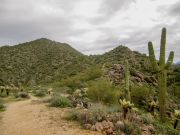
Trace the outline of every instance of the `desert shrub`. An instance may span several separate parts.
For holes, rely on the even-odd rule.
[[[144,124],[149,125],[147,124],[152,124],[154,120],[151,114],[144,114],[144,112],[141,116],[142,119]]]
[[[120,90],[119,90],[108,81],[106,80],[96,80],[98,81],[94,81],[90,83],[87,94],[88,94],[88,98],[89,98],[93,101],[97,102],[101,102],[111,104],[117,102],[120,94]]]
[[[74,90],[77,88],[79,88],[83,87],[81,80],[79,76],[75,76],[61,80],[61,86],[66,86]]]
[[[86,81],[93,80],[102,76],[102,71],[100,67],[99,66],[95,66],[87,70],[84,74],[82,78],[83,81]]]
[[[75,110],[72,110],[68,112],[66,117],[65,118],[66,120],[77,121],[78,121],[79,111]]]
[[[88,69],[84,72],[68,78],[62,79],[59,84],[59,86],[62,86],[60,87],[65,86],[71,88],[73,90],[80,88],[85,87],[87,81],[93,80],[102,76],[102,72],[100,67],[98,66],[93,66],[92,68]]]
[[[111,106],[107,106],[109,107],[107,108],[109,113],[114,113],[123,111],[121,110],[123,109],[119,107],[119,104],[112,104]]]
[[[174,89],[174,93],[176,96],[180,96],[180,82],[178,86],[177,84]]]
[[[74,111],[75,112],[70,112],[69,119],[74,120],[72,119],[80,121],[81,124],[95,124],[96,122],[100,122],[106,119],[107,115],[108,115],[108,111],[107,107],[99,103],[98,104],[94,104],[87,110],[76,110],[76,112]]]
[[[50,106],[55,107],[65,108],[66,107],[71,107],[72,106],[71,102],[68,98],[60,96],[55,96],[51,99],[50,104]]]
[[[128,122],[124,122],[124,127],[123,132],[127,135],[141,135],[141,131],[139,127],[135,124]]]
[[[152,96],[153,98],[154,93],[152,89],[146,86],[142,86],[134,85],[133,87],[132,85],[131,92],[131,96],[132,102],[138,105],[145,105],[146,103],[146,101],[151,99]]]
[[[18,92],[18,97],[23,98],[30,98],[28,93],[26,92],[20,92],[19,94]]]
[[[42,97],[46,96],[46,91],[41,90],[37,90],[39,91],[36,91],[34,95],[38,97]]]
[[[0,112],[2,109],[3,111],[5,107],[1,100],[0,101]]]
[[[154,122],[154,125],[156,129],[156,134],[171,135],[179,135],[179,131],[173,128],[173,127],[171,123],[163,123],[157,120],[157,121]]]

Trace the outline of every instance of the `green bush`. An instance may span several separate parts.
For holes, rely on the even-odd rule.
[[[96,80],[98,81],[94,81],[89,84],[88,93],[87,91],[88,98],[92,100],[93,101],[97,102],[101,102],[110,104],[115,103],[117,102],[120,95],[120,90],[118,89],[109,82],[110,81],[104,80]]]
[[[152,99],[150,98],[153,97],[154,93],[152,89],[146,86],[142,86],[134,85],[133,87],[132,85],[131,92],[131,96],[132,102],[138,105],[145,105],[147,101],[148,100]]]
[[[30,98],[28,93],[26,92],[21,92],[17,95],[20,95],[17,97],[24,98]]]
[[[4,110],[5,107],[1,100],[0,101],[0,111]]]
[[[43,97],[46,96],[46,92],[42,90],[39,90],[35,92],[35,96],[39,97]]]
[[[124,125],[124,129],[123,130],[126,135],[141,135],[141,130],[140,129],[136,124],[128,122],[125,122]]]
[[[65,119],[72,120],[77,120],[82,124],[95,124],[96,122],[100,122],[106,119],[108,114],[108,110],[107,107],[99,103],[100,104],[94,104],[87,110],[78,110],[74,111],[74,110],[70,112],[69,113],[68,117]]]
[[[83,76],[82,79],[84,81],[95,80],[93,79],[100,78],[102,75],[102,71],[100,67],[99,66],[95,66],[91,68],[86,71]]]
[[[87,70],[83,73],[77,74],[79,75],[72,76],[68,78],[61,80],[60,85],[61,87],[64,86],[71,88],[72,90],[76,90],[75,89],[84,87],[87,81],[93,80],[102,76],[102,71],[100,67],[98,66],[93,66],[93,67]]]
[[[77,88],[81,88],[83,86],[81,80],[79,76],[73,76],[75,77],[66,78],[68,79],[63,79],[61,82],[61,86],[66,86],[74,90]]]
[[[72,106],[71,102],[68,98],[60,96],[55,96],[51,99],[50,104],[50,106],[55,107],[65,108],[66,107],[71,107]]]
[[[154,122],[154,125],[156,129],[156,134],[171,135],[179,135],[179,131],[175,129],[173,129],[173,127],[172,123],[161,123],[161,122],[157,120],[157,121]]]

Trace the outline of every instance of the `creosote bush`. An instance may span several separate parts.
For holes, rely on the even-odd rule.
[[[144,85],[144,86],[133,85],[131,89],[131,96],[132,102],[138,105],[144,105],[148,102],[146,101],[149,100],[153,97],[154,93],[154,91],[150,88]]]
[[[69,120],[77,120],[82,124],[95,124],[96,122],[100,122],[106,119],[107,116],[109,112],[108,107],[100,103],[95,103],[97,104],[93,104],[88,110],[78,110],[74,111],[74,110],[69,112],[69,114],[67,118]]]
[[[26,92],[20,92],[19,94],[18,92],[18,97],[23,98],[30,98],[29,94]]]
[[[56,96],[52,97],[52,98],[50,102],[50,106],[55,107],[65,108],[66,107],[71,107],[72,106],[71,102],[68,98],[60,96]]]
[[[39,97],[43,97],[46,96],[46,92],[42,90],[39,90],[35,92],[35,96]]]
[[[100,78],[102,75],[102,71],[100,67],[98,66],[94,66],[84,72],[74,76],[61,80],[60,85],[61,87],[64,86],[71,88],[72,90],[76,90],[75,89],[84,87],[87,81],[93,80],[97,78]]]
[[[111,84],[108,80],[102,79],[104,80],[99,80],[91,82],[89,85],[88,92],[87,90],[88,99],[89,97],[92,101],[99,102],[107,103],[108,104],[117,103],[118,99],[120,95],[120,90],[116,87]]]
[[[0,112],[2,109],[3,111],[5,107],[1,100],[0,101]]]

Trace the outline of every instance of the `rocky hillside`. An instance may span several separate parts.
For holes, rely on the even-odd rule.
[[[128,59],[130,66],[130,71],[132,76],[131,80],[134,82],[143,83],[151,83],[152,85],[156,85],[156,79],[153,75],[150,63],[148,57],[144,54],[131,50],[127,47],[123,46],[119,46],[116,48],[102,55],[98,55],[88,56],[82,54],[73,48],[69,45],[64,43],[60,43],[43,38],[37,40],[17,45],[13,46],[8,46],[0,47],[0,85],[7,85],[11,84],[19,85],[23,84],[24,85],[32,85],[42,83],[51,82],[54,80],[59,80],[76,74],[80,71],[82,71],[94,65],[98,64],[106,70],[107,75],[110,79],[116,83],[120,83],[121,81],[120,76],[124,76],[124,72],[119,71],[119,67],[123,68],[125,59]]]
[[[0,47],[0,84],[8,84],[12,83],[17,85],[26,84],[28,85],[33,84],[52,81],[52,80],[67,77],[67,76],[75,74],[89,66],[89,62],[87,56],[84,55],[74,49],[69,45],[64,43],[60,43],[43,38],[37,40],[17,45],[13,46],[8,46]]]
[[[116,84],[118,84],[122,82],[122,78],[124,78],[124,66],[125,60],[128,60],[130,67],[131,81],[136,83],[148,83],[155,86],[157,85],[157,80],[155,74],[153,74],[153,71],[148,58],[145,54],[138,53],[140,52],[130,50],[129,48],[121,45],[110,51],[102,55],[91,56],[94,62],[95,63],[103,65],[106,71],[107,69],[107,74],[108,78]]]
[[[149,73],[150,70],[151,72],[151,66],[148,57],[144,54],[138,53],[140,52],[130,50],[129,48],[121,45],[114,49],[102,55],[91,56],[93,59],[95,63],[99,63],[104,64],[105,67],[112,67],[112,65],[117,64],[124,64],[126,58],[127,59],[128,59],[130,66],[132,69],[136,69],[136,70]]]

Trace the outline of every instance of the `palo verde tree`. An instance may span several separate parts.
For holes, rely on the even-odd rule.
[[[152,42],[148,42],[149,57],[152,65],[154,69],[157,73],[158,74],[158,78],[159,96],[159,103],[160,115],[161,121],[165,121],[166,117],[165,118],[166,110],[166,105],[167,87],[167,70],[169,69],[173,62],[174,57],[174,53],[175,52],[171,51],[167,61],[165,64],[165,62],[166,56],[165,58],[166,48],[166,28],[163,28],[162,30],[160,46],[160,52],[159,61],[156,60],[154,51]]]

